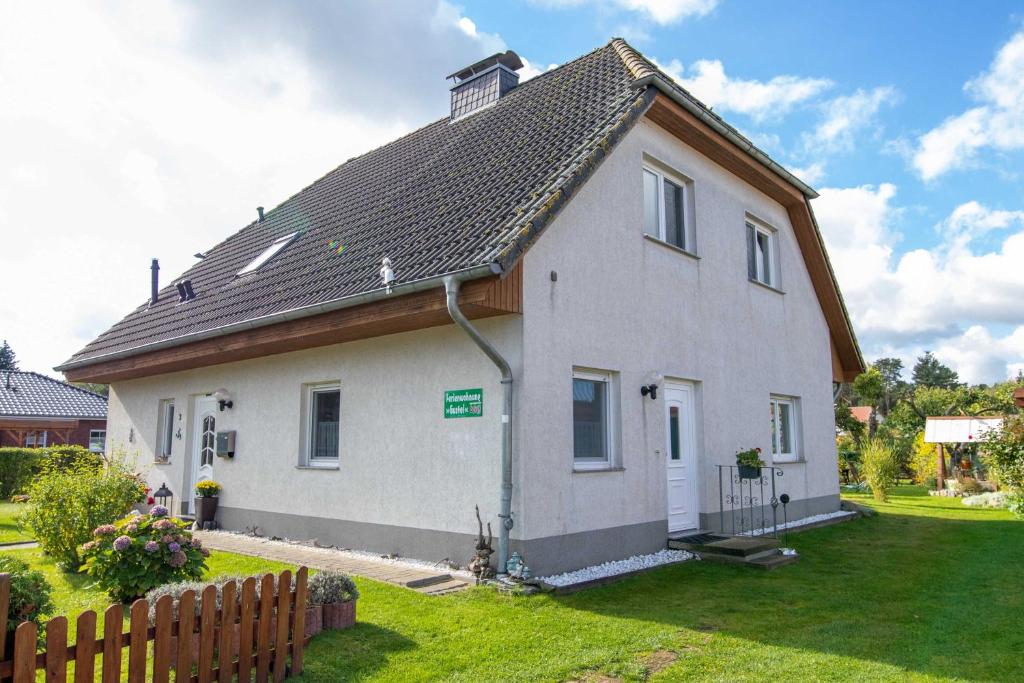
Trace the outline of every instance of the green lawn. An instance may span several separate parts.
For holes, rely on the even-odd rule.
[[[0,502],[0,544],[27,541],[32,540],[31,537],[19,529],[15,521],[15,517],[24,508],[24,504],[18,504],[6,502]]]
[[[757,681],[766,680],[1024,680],[1024,616],[1021,571],[1024,561],[1024,524],[1004,512],[965,508],[955,499],[930,498],[919,488],[903,487],[890,503],[876,506],[881,515],[789,536],[802,555],[801,563],[769,573],[708,563],[688,563],[571,596],[513,597],[480,588],[439,598],[360,579],[359,624],[352,630],[323,633],[313,640],[306,658],[305,681],[490,681],[519,680],[558,681],[581,679]],[[60,607],[70,612],[106,606],[106,598],[87,588],[88,578],[61,575],[35,551],[17,551],[53,577]],[[214,553],[209,574],[254,572],[277,568],[266,561]]]

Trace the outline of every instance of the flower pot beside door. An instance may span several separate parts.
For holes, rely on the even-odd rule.
[[[195,490],[196,526],[200,529],[217,529],[216,515],[221,487],[218,483],[211,480],[204,480],[197,484]]]

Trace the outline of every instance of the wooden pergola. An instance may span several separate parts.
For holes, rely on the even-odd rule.
[[[937,490],[943,490],[947,476],[944,443],[975,443],[987,441],[989,431],[1001,429],[1003,420],[1002,416],[940,416],[926,418],[924,442],[937,444]],[[1024,401],[1024,390],[1020,398]]]
[[[69,443],[72,433],[79,425],[79,419],[69,418],[27,419],[22,418],[0,418],[0,429],[18,444],[24,444],[28,436],[34,436],[37,440],[41,434],[46,433],[48,440],[52,434],[54,438],[47,443]]]

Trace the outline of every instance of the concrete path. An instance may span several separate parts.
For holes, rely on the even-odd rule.
[[[440,595],[464,589],[470,584],[467,580],[446,573],[370,557],[356,557],[343,551],[274,542],[242,535],[196,531],[193,536],[201,539],[206,548],[258,557],[290,564],[303,565],[312,568],[334,570],[401,586],[429,595]]]
[[[31,541],[1,544],[0,545],[0,552],[5,551],[35,548],[39,546],[38,542]]]

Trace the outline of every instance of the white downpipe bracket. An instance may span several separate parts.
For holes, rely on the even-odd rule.
[[[501,493],[498,532],[498,551],[497,572],[500,576],[506,573],[506,566],[509,556],[509,533],[514,524],[511,511],[512,489],[512,417],[513,379],[511,369],[508,363],[492,344],[488,341],[466,317],[459,307],[458,296],[461,282],[466,276],[451,275],[444,278],[448,312],[456,324],[461,327],[488,358],[496,365],[500,372],[503,391],[503,406],[501,420],[502,435],[501,470]]]

